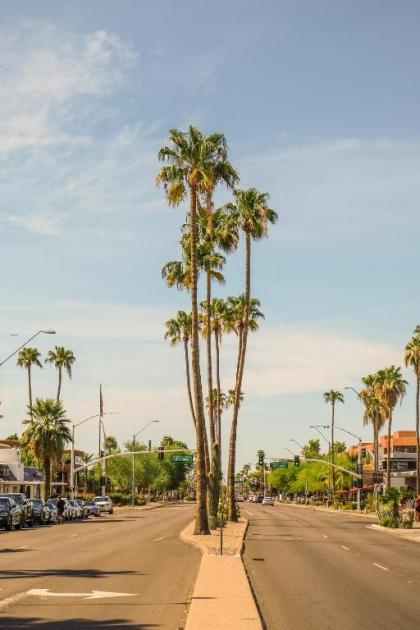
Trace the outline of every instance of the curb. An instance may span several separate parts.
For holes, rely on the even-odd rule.
[[[245,538],[249,522],[245,519],[245,527],[242,533],[242,539],[238,544],[239,550],[233,555],[215,555],[210,552],[210,548],[202,543],[199,536],[195,537],[188,533],[191,523],[180,533],[181,540],[200,549],[202,555],[199,569],[193,589],[186,619],[185,630],[263,630],[260,616],[242,559],[242,555],[245,544]]]
[[[296,507],[302,509],[311,509],[315,511],[331,514],[342,514],[349,515],[355,517],[360,517],[373,519],[377,519],[377,515],[373,514],[360,513],[355,510],[339,510],[327,508],[320,506],[306,505],[302,504],[284,503],[278,503],[278,505],[289,507]]]
[[[398,528],[391,528],[382,526],[378,524],[371,524],[366,527],[375,531],[379,531],[387,534],[395,536],[400,539],[410,541],[408,542],[420,543],[420,530],[417,528],[410,529]],[[414,533],[418,532],[418,537],[414,539]]]

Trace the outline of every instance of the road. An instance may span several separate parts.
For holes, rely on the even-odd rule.
[[[193,507],[186,504],[173,504],[152,510],[115,510],[114,515],[77,522],[12,532],[0,532],[0,628],[28,629],[32,628],[53,629],[98,630],[114,628],[147,629],[158,628],[176,630],[183,627],[188,603],[198,570],[200,558],[199,551],[179,540],[179,533],[193,517]],[[92,597],[92,591],[99,592]]]
[[[420,627],[420,544],[398,539],[391,535],[370,529],[367,518],[341,513],[328,513],[296,506],[277,505],[273,507],[256,504],[243,504],[241,510],[250,523],[247,534],[244,561],[267,630],[313,630],[319,628],[326,630],[356,630],[369,626],[378,630],[404,630]]]

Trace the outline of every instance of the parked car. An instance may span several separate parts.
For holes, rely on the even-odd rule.
[[[48,522],[51,523],[56,523],[58,519],[57,516],[57,509],[56,504],[50,500],[45,503],[45,504],[49,511],[50,516]]]
[[[103,496],[98,496],[93,498],[93,500],[99,508],[100,512],[108,512],[109,514],[113,514],[113,504],[111,499],[107,496],[101,497]]]
[[[82,519],[83,517],[83,512],[82,507],[77,500],[68,500],[68,502],[73,510],[75,519]]]
[[[63,515],[64,519],[68,521],[73,520],[76,518],[75,510],[74,508],[67,499],[64,499],[65,503]],[[50,498],[48,502],[53,504],[56,510],[57,508],[57,503],[58,499],[54,497],[55,498]]]
[[[269,505],[273,506],[274,504],[273,500],[271,496],[265,496],[262,500],[262,504],[265,505]]]
[[[8,493],[1,496],[7,496],[13,499],[17,503],[21,510],[21,526],[24,527],[26,526],[33,527],[34,522],[33,513],[33,508],[31,500],[28,499],[25,494],[21,493]]]
[[[100,510],[98,505],[93,501],[84,501],[84,506],[87,510],[88,512],[88,516],[92,515],[96,517],[100,517]]]
[[[242,494],[238,494],[236,498],[237,502],[244,502],[245,500],[243,495]]]
[[[12,498],[3,496],[0,499],[0,526],[4,528],[9,531],[14,528],[21,529],[22,517],[22,512],[19,506]]]
[[[87,507],[86,506],[84,501],[79,499],[76,499],[75,502],[81,508],[82,514],[82,518],[88,518],[89,514],[89,511]]]
[[[33,511],[34,523],[37,523],[43,525],[50,521],[51,515],[51,510],[47,504],[41,499],[33,499],[32,501],[33,507]]]

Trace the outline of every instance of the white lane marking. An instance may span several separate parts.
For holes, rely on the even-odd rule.
[[[253,516],[253,513],[247,510],[244,510],[244,513],[245,511],[248,515]]]
[[[77,537],[77,534],[74,534],[69,537]]]
[[[155,539],[152,540],[155,542],[156,542],[160,541],[164,539],[164,537],[159,537]]]
[[[19,550],[29,548],[29,545],[25,545],[23,546],[22,546],[15,548]]]
[[[130,593],[109,592],[103,591],[94,591],[83,593],[58,593],[52,592],[48,589],[31,589],[22,595],[45,597],[78,597],[84,599],[95,599],[115,597],[124,597],[133,596],[136,594]]]
[[[3,600],[0,600],[0,610],[7,607],[8,606],[13,604],[27,596],[26,592],[22,592],[24,593],[19,593]]]
[[[377,563],[373,563],[373,565],[385,571],[389,571],[390,570],[386,567],[384,567],[384,566]]]
[[[328,535],[323,534],[323,536],[326,540],[328,537]]]
[[[341,545],[341,548],[345,550],[351,550],[349,548],[343,545]]]

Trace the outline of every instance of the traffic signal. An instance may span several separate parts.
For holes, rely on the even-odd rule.
[[[164,447],[162,446],[161,445],[158,449],[158,460],[164,460]]]
[[[258,464],[261,466],[265,465],[264,464],[264,454],[263,452],[259,452],[258,455]]]
[[[294,458],[294,466],[299,467],[300,465],[300,457],[299,455],[295,455]]]
[[[106,484],[106,480],[105,476],[101,476],[100,479],[100,486],[105,486]]]
[[[363,487],[363,479],[359,478],[356,481],[356,487],[359,489]]]

